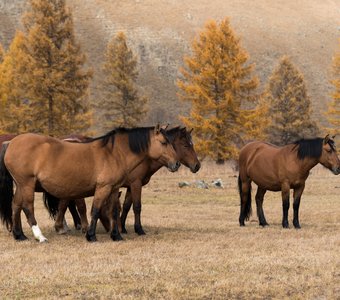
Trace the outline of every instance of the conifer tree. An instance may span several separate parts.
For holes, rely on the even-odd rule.
[[[334,90],[332,94],[331,93],[332,100],[329,104],[327,113],[326,113],[329,123],[335,126],[331,129],[328,128],[328,131],[332,131],[332,133],[336,134],[340,134],[340,51],[334,56],[333,65],[333,69],[335,78],[332,81],[333,87],[334,85]]]
[[[315,137],[319,131],[316,122],[311,119],[311,101],[308,95],[303,76],[301,72],[295,67],[286,55],[280,59],[279,65],[274,71],[269,80],[266,90],[266,97],[269,104],[269,109],[270,123],[268,127],[268,133],[270,142],[279,145],[284,145],[295,141],[301,138],[306,138]]]
[[[138,76],[137,65],[137,61],[131,49],[127,46],[126,37],[123,32],[120,32],[108,43],[105,55],[105,62],[103,68],[104,76],[103,85],[103,97],[98,106],[101,116],[102,130],[109,130],[115,127],[121,126],[126,127],[134,127],[139,124],[147,112],[146,108],[147,98],[139,96],[136,86],[136,81]]]
[[[4,50],[1,44],[0,45],[0,65],[2,63],[3,59],[5,52],[4,54]]]
[[[3,61],[0,66],[0,98],[1,102],[0,109],[0,125],[2,133],[12,133],[16,134],[28,131],[31,126],[31,112],[28,104],[27,93],[24,83],[27,81],[30,74],[26,68],[26,66],[30,63],[26,60],[29,59],[24,50],[27,41],[24,35],[21,31],[17,31],[8,51],[3,57]]]
[[[251,119],[250,113],[245,120],[243,105],[245,101],[253,102],[256,97],[254,92],[258,84],[258,79],[251,74],[255,65],[247,64],[248,56],[245,50],[241,47],[239,38],[236,37],[229,23],[228,19],[224,19],[219,25],[214,21],[208,22],[204,29],[192,44],[192,55],[185,58],[186,68],[181,69],[183,78],[178,80],[179,94],[180,99],[191,102],[192,106],[190,115],[181,119],[187,126],[194,129],[195,141],[195,147],[201,156],[211,156],[218,164],[227,159],[236,157],[245,131],[244,124]]]
[[[91,115],[86,98],[91,72],[83,69],[85,57],[81,52],[80,47],[75,39],[72,16],[65,4],[65,0],[29,0],[31,10],[24,15],[23,22],[27,33],[26,46],[23,50],[26,55],[26,71],[30,75],[24,83],[27,100],[31,109],[30,117],[32,122],[30,130],[56,136],[64,135],[73,132],[83,132],[91,125]]]

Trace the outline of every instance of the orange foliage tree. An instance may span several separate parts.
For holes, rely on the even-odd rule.
[[[189,116],[182,116],[182,120],[186,126],[194,129],[193,133],[195,137],[195,147],[201,156],[209,156],[219,163],[231,158],[237,158],[238,148],[242,143],[248,127],[255,128],[253,121],[259,110],[248,111],[244,107],[244,103],[254,103],[257,97],[255,90],[258,84],[258,78],[252,75],[254,65],[247,63],[249,57],[245,50],[241,47],[239,39],[235,35],[227,18],[218,24],[214,21],[208,22],[203,30],[193,42],[192,47],[192,55],[184,59],[186,67],[181,69],[182,77],[178,80],[179,94],[180,99],[191,102],[192,107]]]
[[[332,81],[333,87],[334,85],[334,90],[332,94],[331,93],[332,101],[329,103],[328,110],[326,113],[329,123],[333,125],[333,128],[330,130],[335,134],[339,134],[340,132],[340,52],[339,50],[335,56],[334,55],[333,65],[333,69],[335,78]],[[340,44],[340,39],[339,41],[339,46]]]

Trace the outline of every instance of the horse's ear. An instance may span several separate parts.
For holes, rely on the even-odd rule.
[[[192,127],[189,131],[189,135],[190,134],[193,132],[193,128]]]
[[[330,138],[329,134],[327,134],[324,139],[324,144],[327,144],[329,142]]]
[[[166,124],[168,125],[163,125],[161,128],[166,131],[169,126],[169,123]]]
[[[332,138],[334,140],[336,136],[337,135],[333,135]]]
[[[154,132],[156,133],[154,134],[159,134],[160,130],[160,124],[158,123],[155,127]]]

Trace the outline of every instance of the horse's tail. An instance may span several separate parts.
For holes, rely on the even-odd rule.
[[[49,213],[51,218],[54,220],[58,212],[59,199],[49,193],[45,191],[43,193],[43,198],[44,204]]]
[[[4,143],[1,149],[0,156],[0,218],[3,224],[7,226],[6,227],[10,232],[12,229],[12,212],[13,190],[13,179],[6,166],[4,162],[4,157],[8,147],[9,143]]]
[[[249,185],[249,187],[247,195],[246,205],[245,205],[243,213],[245,220],[249,220],[250,217],[252,212],[251,201],[251,185]],[[242,181],[239,175],[238,178],[238,184],[240,199],[240,203],[242,209]]]

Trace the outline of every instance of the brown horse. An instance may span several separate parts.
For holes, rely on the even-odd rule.
[[[34,237],[41,242],[48,240],[42,234],[34,215],[34,193],[35,189],[41,189],[58,198],[75,199],[94,195],[91,215],[92,219],[86,234],[87,241],[96,241],[96,226],[102,203],[107,199],[115,199],[110,195],[125,181],[126,175],[139,165],[144,159],[149,158],[159,160],[172,171],[176,171],[180,165],[177,159],[176,153],[165,131],[158,126],[154,127],[127,129],[123,128],[115,129],[103,136],[93,139],[87,143],[69,143],[55,138],[42,136],[35,134],[25,134],[17,136],[7,145],[2,150],[0,163],[0,194],[2,198],[0,208],[0,217],[7,226],[12,228],[14,238],[20,240],[26,239],[22,229],[20,214],[23,210],[32,229]],[[122,239],[117,229],[117,223],[114,218],[111,234],[113,240]],[[13,189],[7,184],[13,179],[16,184],[16,190],[13,198]]]
[[[141,224],[140,216],[141,212],[141,196],[142,186],[147,184],[150,180],[151,176],[160,169],[163,165],[160,161],[152,159],[146,159],[141,164],[128,174],[125,181],[122,186],[127,188],[121,219],[122,233],[126,233],[125,224],[126,218],[132,204],[135,216],[135,232],[140,235],[145,234]],[[181,163],[188,167],[195,174],[200,168],[200,164],[193,146],[191,135],[191,131],[189,132],[184,128],[179,126],[165,131],[172,141],[173,140],[172,144],[177,154],[177,157]],[[67,200],[60,200],[58,207],[59,211],[56,218],[56,228],[58,232],[62,232],[62,222],[67,205]],[[103,206],[99,217],[105,229],[109,232],[111,225],[111,217],[105,213],[111,210],[104,206]],[[52,207],[56,205],[54,198],[49,198]],[[83,215],[82,220],[87,217]]]
[[[252,142],[243,147],[240,152],[239,159],[239,173],[238,182],[241,205],[239,220],[240,226],[245,226],[244,221],[249,219],[251,212],[251,182],[254,181],[258,187],[255,198],[257,207],[257,213],[260,225],[264,226],[268,225],[263,212],[263,199],[267,190],[272,191],[281,191],[282,195],[283,215],[282,225],[285,229],[289,227],[288,218],[288,212],[290,204],[289,199],[290,189],[294,190],[293,196],[294,200],[293,207],[294,211],[293,224],[295,228],[300,228],[299,217],[299,209],[301,196],[305,186],[305,182],[309,175],[309,171],[319,163],[330,170],[337,176],[340,172],[340,162],[336,152],[334,140],[327,135],[324,139],[320,138],[310,139],[303,139],[283,147],[279,147],[263,142]]]
[[[87,228],[88,224],[87,219],[81,218],[78,215],[83,216],[86,211],[86,206],[84,207],[85,203],[81,199],[77,199],[75,200],[70,200],[67,207],[69,210],[72,216],[74,223],[75,228],[79,231],[82,227],[82,223],[83,225],[83,231]],[[90,140],[90,138],[85,136],[76,134],[72,134],[61,138],[64,140],[70,142],[85,142]],[[17,136],[17,134],[6,134],[4,135],[0,135],[0,150],[4,142],[5,143],[11,141],[13,138]],[[63,229],[64,231],[68,231],[69,229],[64,219],[63,225]],[[53,214],[51,211],[50,213],[53,218]],[[78,213],[79,210],[79,214]]]

